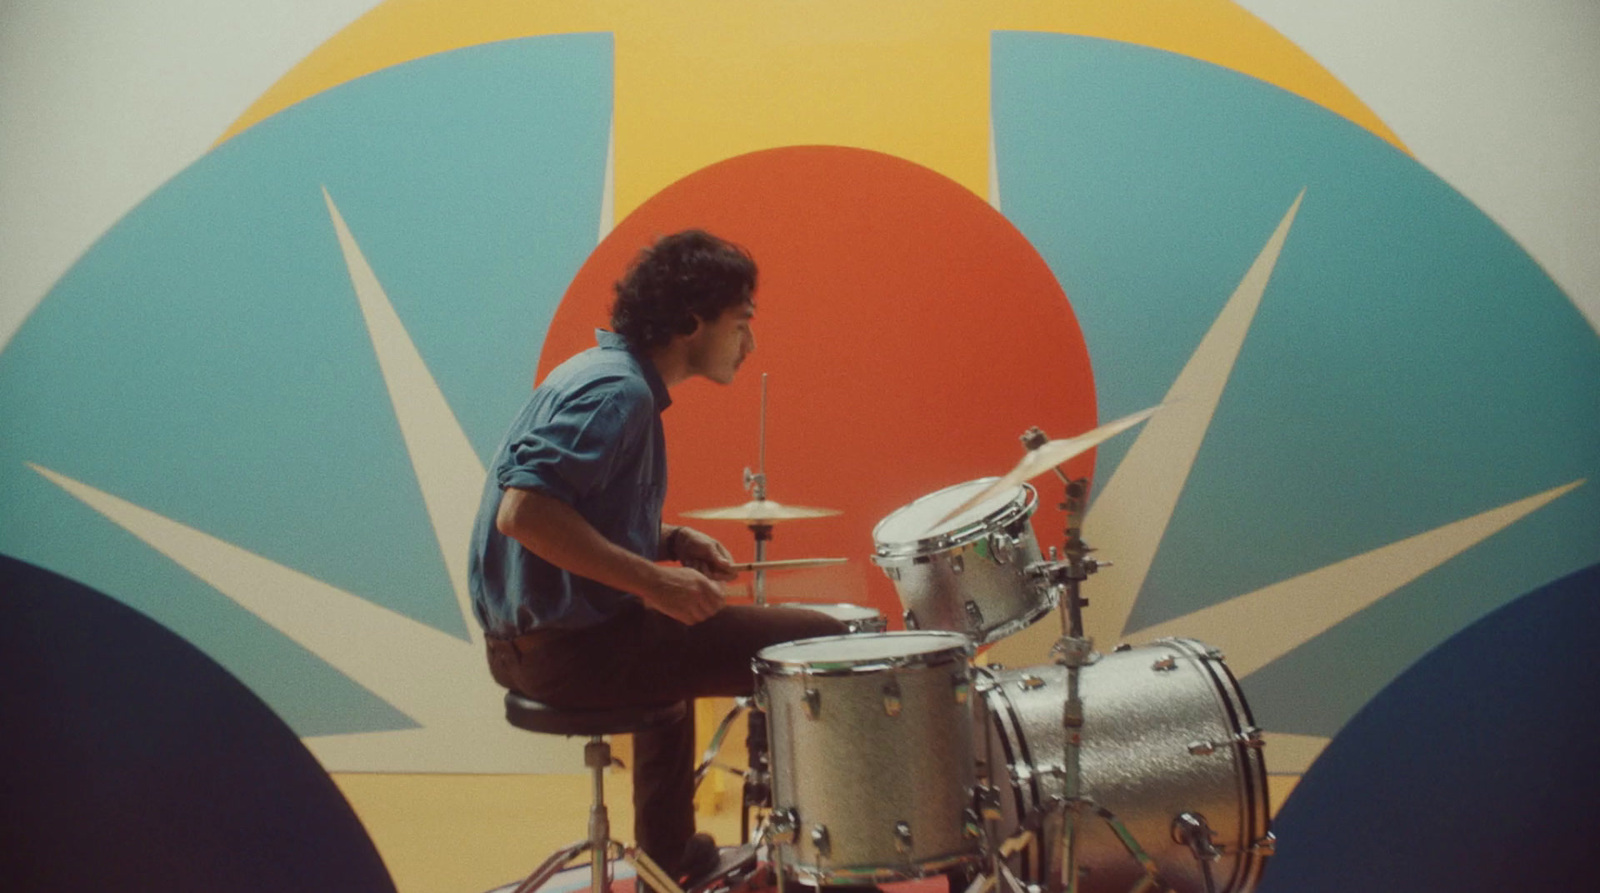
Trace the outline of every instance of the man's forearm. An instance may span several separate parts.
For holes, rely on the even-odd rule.
[[[647,597],[659,584],[657,578],[661,569],[652,562],[608,540],[574,509],[558,499],[536,491],[508,488],[503,494],[496,518],[496,526],[502,534],[512,538],[545,560],[571,573],[596,581],[612,588]]]

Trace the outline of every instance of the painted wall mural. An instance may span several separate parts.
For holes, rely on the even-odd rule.
[[[668,416],[673,480],[667,512],[743,502],[739,471],[755,463],[760,374],[770,375],[769,470],[773,499],[843,508],[841,517],[780,528],[772,557],[848,554],[852,564],[773,578],[774,597],[867,604],[897,617],[895,594],[868,558],[873,523],[918,495],[1010,468],[1028,425],[1065,437],[1150,405],[1166,407],[1142,427],[1071,466],[1095,482],[1085,537],[1115,564],[1088,584],[1090,631],[1101,645],[1186,634],[1224,648],[1268,734],[1269,769],[1295,777],[1388,685],[1464,628],[1600,560],[1600,343],[1568,299],[1501,229],[1424,167],[1316,64],[1230,3],[948,4],[930,16],[903,4],[597,4],[563,11],[497,3],[389,3],[379,6],[283,78],[209,154],[136,207],[70,270],[0,355],[0,553],[102,592],[180,635],[246,683],[332,771],[424,773],[570,771],[576,750],[507,729],[465,601],[465,544],[486,460],[535,376],[589,341],[619,266],[654,235],[699,224],[749,245],[762,267],[757,353],[735,386],[688,385]],[[991,649],[1007,665],[1041,663],[1057,631],[1048,621]],[[1055,485],[1041,481],[1040,541],[1058,541]],[[733,524],[714,531],[745,555],[749,534]]]

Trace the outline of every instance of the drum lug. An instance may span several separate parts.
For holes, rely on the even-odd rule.
[[[897,850],[902,854],[909,854],[913,845],[912,831],[908,821],[896,821],[894,829]]]
[[[990,556],[997,564],[1009,564],[1015,554],[1016,542],[1011,536],[1002,531],[997,531],[989,537]]]
[[[1259,728],[1251,726],[1244,729],[1221,742],[1205,741],[1194,741],[1187,745],[1188,752],[1197,756],[1206,756],[1215,752],[1219,747],[1231,744],[1249,748],[1259,749],[1264,747],[1263,731]]]
[[[809,835],[811,843],[819,855],[826,856],[830,855],[831,845],[828,831],[825,825],[819,823],[812,827]]]
[[[1248,845],[1247,851],[1253,855],[1271,856],[1275,854],[1276,846],[1276,836],[1268,830],[1265,835]]]
[[[949,564],[953,573],[958,574],[964,572],[964,560],[962,555],[958,553],[949,556]]]
[[[810,688],[805,688],[803,696],[803,703],[804,711],[809,719],[813,720],[818,719],[820,712],[820,702],[821,694],[818,689]]]
[[[970,627],[974,630],[981,631],[984,627],[984,618],[981,609],[974,600],[967,600],[964,606]]]
[[[913,631],[921,629],[920,624],[914,612],[910,610],[906,610],[903,615],[903,619],[906,629]]]
[[[1035,690],[1044,687],[1046,683],[1042,677],[1030,674],[1022,677],[1019,681],[1019,689],[1025,691]]]
[[[765,835],[768,841],[775,844],[793,844],[798,841],[799,821],[796,810],[792,808],[779,808],[773,810],[769,819]]]
[[[884,565],[882,568],[888,578],[892,581],[898,582],[901,578],[900,567],[893,565]]]
[[[977,812],[971,809],[964,810],[962,834],[966,840],[975,840],[981,837],[981,821]],[[1000,818],[998,811],[994,818]]]
[[[972,797],[975,806],[974,810],[967,810],[971,821],[976,821],[980,816],[984,819],[999,820],[1003,818],[1001,807],[1001,798],[998,788],[988,785],[978,785],[973,788]]]
[[[892,678],[882,687],[884,709],[887,716],[894,717],[900,714],[902,707],[902,692],[897,680]]]

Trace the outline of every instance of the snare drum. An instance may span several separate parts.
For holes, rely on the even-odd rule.
[[[955,631],[968,635],[981,644],[989,643],[1028,626],[1055,607],[1060,596],[1057,588],[1027,573],[1028,566],[1043,559],[1029,520],[1037,507],[1037,492],[1028,484],[998,495],[937,526],[934,522],[997,480],[986,478],[949,487],[919,499],[891,513],[874,528],[875,553],[873,559],[892,580],[902,605],[907,628]]]
[[[775,604],[780,607],[804,609],[825,614],[844,623],[850,633],[879,633],[887,631],[887,622],[883,614],[875,609],[844,603],[781,602]]]
[[[962,635],[938,632],[892,632],[815,638],[768,647],[752,663],[757,676],[757,702],[766,713],[769,726],[773,806],[770,841],[776,845],[788,874],[815,884],[873,883],[917,878],[981,860],[980,829],[974,808],[975,767],[970,657],[974,646]]]
[[[1203,817],[1223,855],[1210,865],[1216,893],[1245,893],[1255,888],[1272,845],[1264,765],[1259,736],[1242,693],[1219,652],[1191,639],[1167,639],[1111,654],[1080,670],[1079,686],[1084,716],[1080,752],[1080,794],[1114,813],[1155,862],[1163,880],[1179,892],[1208,889],[1195,855],[1174,837],[1174,821],[1185,812]],[[1067,669],[1048,665],[1016,670],[980,671],[980,729],[988,729],[990,752],[1002,771],[984,772],[1001,794],[1002,839],[1023,827],[1038,831],[1043,842],[1061,839],[1061,812],[1052,807],[1065,793],[1065,732],[1063,723]],[[1130,890],[1144,872],[1106,823],[1091,810],[1080,813],[1075,849],[1077,865],[1088,869],[1079,888],[1087,893]],[[1060,863],[1050,864],[1049,848],[1037,849],[1028,863],[1013,865],[1030,881],[1059,877]]]

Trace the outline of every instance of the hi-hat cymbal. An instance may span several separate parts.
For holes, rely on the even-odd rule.
[[[929,529],[934,529],[998,494],[1007,492],[1023,483],[1048,472],[1067,461],[1147,419],[1161,407],[1155,406],[1108,423],[1076,437],[1049,441],[1037,448],[1028,452],[1012,470],[976,495],[970,498],[931,525]]]
[[[788,506],[771,500],[757,499],[737,506],[703,509],[681,512],[682,516],[701,519],[767,523],[832,516],[840,514],[840,510],[799,506]]]

